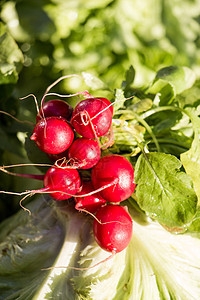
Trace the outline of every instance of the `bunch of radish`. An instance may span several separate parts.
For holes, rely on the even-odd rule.
[[[112,104],[107,98],[89,96],[79,102],[74,108],[63,100],[50,100],[46,102],[42,101],[36,117],[36,124],[32,133],[31,138],[40,150],[47,154],[50,159],[54,163],[48,170],[44,176],[39,175],[38,179],[42,178],[44,187],[39,190],[32,191],[32,193],[49,193],[55,201],[59,201],[74,198],[75,209],[89,213],[94,217],[93,226],[93,230],[95,239],[101,248],[112,253],[117,253],[126,248],[130,241],[132,236],[132,220],[126,208],[119,203],[125,200],[135,191],[134,172],[132,165],[125,157],[115,154],[104,155],[103,149],[112,145],[112,127],[113,108]],[[101,145],[100,137],[107,137],[109,141],[106,145]],[[82,175],[83,170],[87,170],[89,175],[86,180]]]

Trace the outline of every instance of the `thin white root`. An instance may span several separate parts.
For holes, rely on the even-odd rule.
[[[3,171],[4,171],[5,167],[6,169],[9,168],[16,167],[31,166],[35,166],[48,167],[52,167],[52,165],[48,164],[31,163],[30,163],[27,163],[23,164],[16,164],[10,165],[0,166],[0,170]]]
[[[109,260],[114,257],[117,253],[113,252],[112,254],[103,260],[89,267],[85,268],[73,267],[69,266],[65,267],[67,266],[60,266],[45,268],[41,269],[42,271],[46,271],[58,268],[70,269],[84,271],[84,270],[88,270],[98,266],[103,263]]]
[[[76,74],[72,74],[70,75],[66,75],[62,76],[55,81],[49,86],[47,88],[42,98],[41,103],[41,107],[43,106],[43,102],[44,102],[46,96],[51,89],[61,81],[68,78],[75,77],[82,78],[80,75]]]
[[[19,203],[20,206],[23,210],[28,212],[29,214],[30,215],[31,215],[31,211],[22,205],[22,202],[27,198],[30,196],[33,196],[34,194],[35,193],[30,193],[28,194],[21,199]]]
[[[12,115],[7,112],[3,111],[0,110],[0,113],[3,114],[4,114],[10,117],[17,122],[20,123],[24,124],[25,123],[29,125],[33,126],[35,125],[31,122],[26,120],[24,121],[20,120],[16,118]]]
[[[37,113],[39,113],[39,107],[37,99],[35,95],[34,94],[30,94],[28,95],[20,98],[18,99],[23,100],[29,97],[33,97],[35,102]]]

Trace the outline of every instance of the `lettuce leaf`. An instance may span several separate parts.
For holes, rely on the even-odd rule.
[[[0,23],[0,43],[1,47],[0,56],[0,85],[5,84],[15,84],[18,80],[18,75],[22,68],[24,59],[22,53],[14,39],[12,37],[7,30],[6,26],[1,22]]]
[[[160,101],[160,105],[169,105],[175,99],[177,94],[179,94],[188,89],[192,87],[196,79],[195,73],[190,69],[186,67],[170,66],[163,68],[158,71],[152,84],[149,88],[147,92],[155,94],[159,93]]]
[[[194,186],[198,199],[198,204],[200,204],[200,184],[199,186],[200,178],[200,144],[199,140],[200,132],[200,119],[194,111],[194,110],[187,108],[185,109],[187,114],[190,118],[194,129],[194,138],[191,147],[188,151],[181,154],[180,157],[182,163],[188,175],[190,175],[192,179]]]
[[[199,259],[200,239],[187,234],[172,234],[159,224],[149,218],[140,222],[141,216],[130,207],[130,212],[133,219],[133,236],[130,244],[125,250],[110,258],[110,253],[101,249],[94,240],[92,232],[92,218],[85,214],[75,211],[73,202],[55,204],[49,197],[40,197],[33,200],[27,207],[31,212],[30,216],[22,210],[2,223],[0,229],[0,299],[5,300],[17,299],[21,300],[52,299],[113,300],[128,299],[160,300],[167,299],[185,300],[198,299],[200,292],[200,264]]]

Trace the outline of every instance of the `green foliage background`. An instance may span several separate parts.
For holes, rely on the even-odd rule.
[[[99,77],[112,89],[119,88],[129,66],[133,65],[136,71],[136,75],[134,83],[135,88],[140,87],[147,87],[159,69],[168,65],[188,66],[196,73],[197,83],[200,76],[200,2],[196,0],[143,0],[95,0],[43,0],[15,1],[2,1],[0,5],[1,20],[0,31],[0,110],[6,111],[20,119],[35,122],[36,110],[34,102],[31,98],[22,101],[18,99],[33,92],[39,101],[47,86],[61,75],[89,72]],[[23,146],[25,134],[31,130],[30,126],[18,123],[9,117],[1,114],[0,119],[0,164],[3,165],[28,162]],[[39,186],[38,183],[28,180],[15,178],[6,174],[1,174],[0,190],[21,191]],[[4,219],[18,209],[18,198],[2,195],[0,205],[0,218]],[[56,89],[60,92],[68,93],[76,92],[85,88],[81,80],[74,79],[63,81]],[[26,167],[23,171],[38,171]],[[22,172],[22,168],[14,170]]]

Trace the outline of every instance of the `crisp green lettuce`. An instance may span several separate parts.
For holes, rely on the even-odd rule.
[[[148,92],[154,94],[159,93],[160,103],[162,105],[168,105],[175,99],[177,94],[179,94],[188,89],[192,87],[196,79],[195,74],[192,70],[186,67],[185,67],[169,66],[171,67],[166,67],[159,70],[156,75],[152,85],[149,87]]]
[[[2,83],[16,83],[22,64],[22,54],[14,40],[15,39],[23,51],[25,60],[20,82],[15,91],[16,97],[32,92],[38,95],[59,74],[79,73],[83,79],[67,80],[62,84],[62,93],[67,93],[88,88],[97,96],[108,94],[114,105],[113,131],[115,144],[104,152],[118,153],[128,158],[135,168],[136,192],[132,196],[134,200],[127,204],[132,215],[134,224],[133,238],[127,249],[108,260],[104,261],[110,254],[100,249],[94,240],[92,232],[92,219],[88,216],[74,211],[73,202],[69,203],[64,202],[58,206],[49,198],[42,197],[35,200],[28,206],[32,213],[31,217],[23,211],[8,219],[0,225],[0,299],[70,299],[103,299],[157,300],[161,299],[188,300],[200,298],[199,231],[199,208],[196,203],[199,198],[199,111],[195,102],[199,99],[199,87],[194,77],[199,78],[199,14],[200,8],[199,1],[165,1],[155,0],[135,1],[129,0],[79,1],[51,0],[47,2],[22,1],[3,1],[1,16],[10,33],[1,35],[3,49],[2,64],[0,68]],[[38,152],[27,137],[26,142],[27,155],[32,162],[46,162],[47,157]],[[21,110],[22,119],[29,117],[35,122],[36,111],[30,101],[25,101]],[[17,149],[10,140],[9,144],[2,133],[1,148],[7,145],[15,151]],[[192,110],[186,109],[186,105],[194,106]],[[93,268],[95,264],[102,261],[102,263]],[[127,69],[131,63],[135,66]],[[7,126],[6,131],[14,127]],[[2,96],[4,100],[5,94],[3,89]],[[147,222],[141,221],[145,216]],[[125,77],[121,85],[124,72]]]
[[[109,86],[115,87],[121,84],[121,76],[127,69],[132,62],[136,70],[135,81],[136,86],[147,86],[153,79],[157,70],[170,65],[187,66],[191,67],[199,77],[199,31],[200,27],[198,18],[200,10],[199,0],[190,1],[190,0],[181,1],[171,0],[169,4],[159,0],[145,0],[141,3],[136,0],[120,0],[116,1],[110,0],[92,2],[83,0],[70,1],[60,0],[51,0],[47,3],[39,1],[10,1],[3,1],[1,17],[16,41],[21,44],[25,54],[25,63],[29,70],[24,70],[26,85],[31,82],[34,73],[35,80],[40,73],[40,78],[35,84],[31,83],[32,92],[36,93],[43,88],[46,82],[40,79],[53,79],[59,72],[63,74],[69,73],[91,72],[95,75],[100,75]],[[69,82],[68,88],[74,89],[73,83]],[[23,92],[24,86],[20,86]]]
[[[15,84],[18,80],[18,76],[20,71],[21,71],[23,63],[24,60],[23,55],[17,44],[8,31],[5,25],[1,22],[0,23],[0,43],[1,47],[0,56],[0,85],[5,84]]]
[[[55,205],[48,197],[38,197],[27,206],[31,212],[31,216],[22,210],[16,215],[2,223],[0,229],[0,299],[4,300],[13,299],[25,300],[52,299],[119,300],[123,298],[128,300],[137,299],[159,300],[164,299],[189,300],[198,298],[200,294],[200,266],[199,262],[200,240],[187,234],[172,234],[156,222],[149,219],[144,220],[141,214],[129,207],[133,220],[133,236],[130,244],[124,251],[106,260],[111,255],[99,247],[94,240],[92,232],[92,217],[74,210],[73,203]]]
[[[200,143],[199,139],[200,133],[200,119],[194,109],[193,110],[188,108],[186,108],[186,112],[187,114],[190,118],[191,119],[194,130],[194,138],[190,149],[186,152],[182,153],[180,157],[184,167],[186,171],[191,177],[193,181],[195,189],[198,199],[198,204],[200,204],[200,184],[199,186],[200,178]]]

